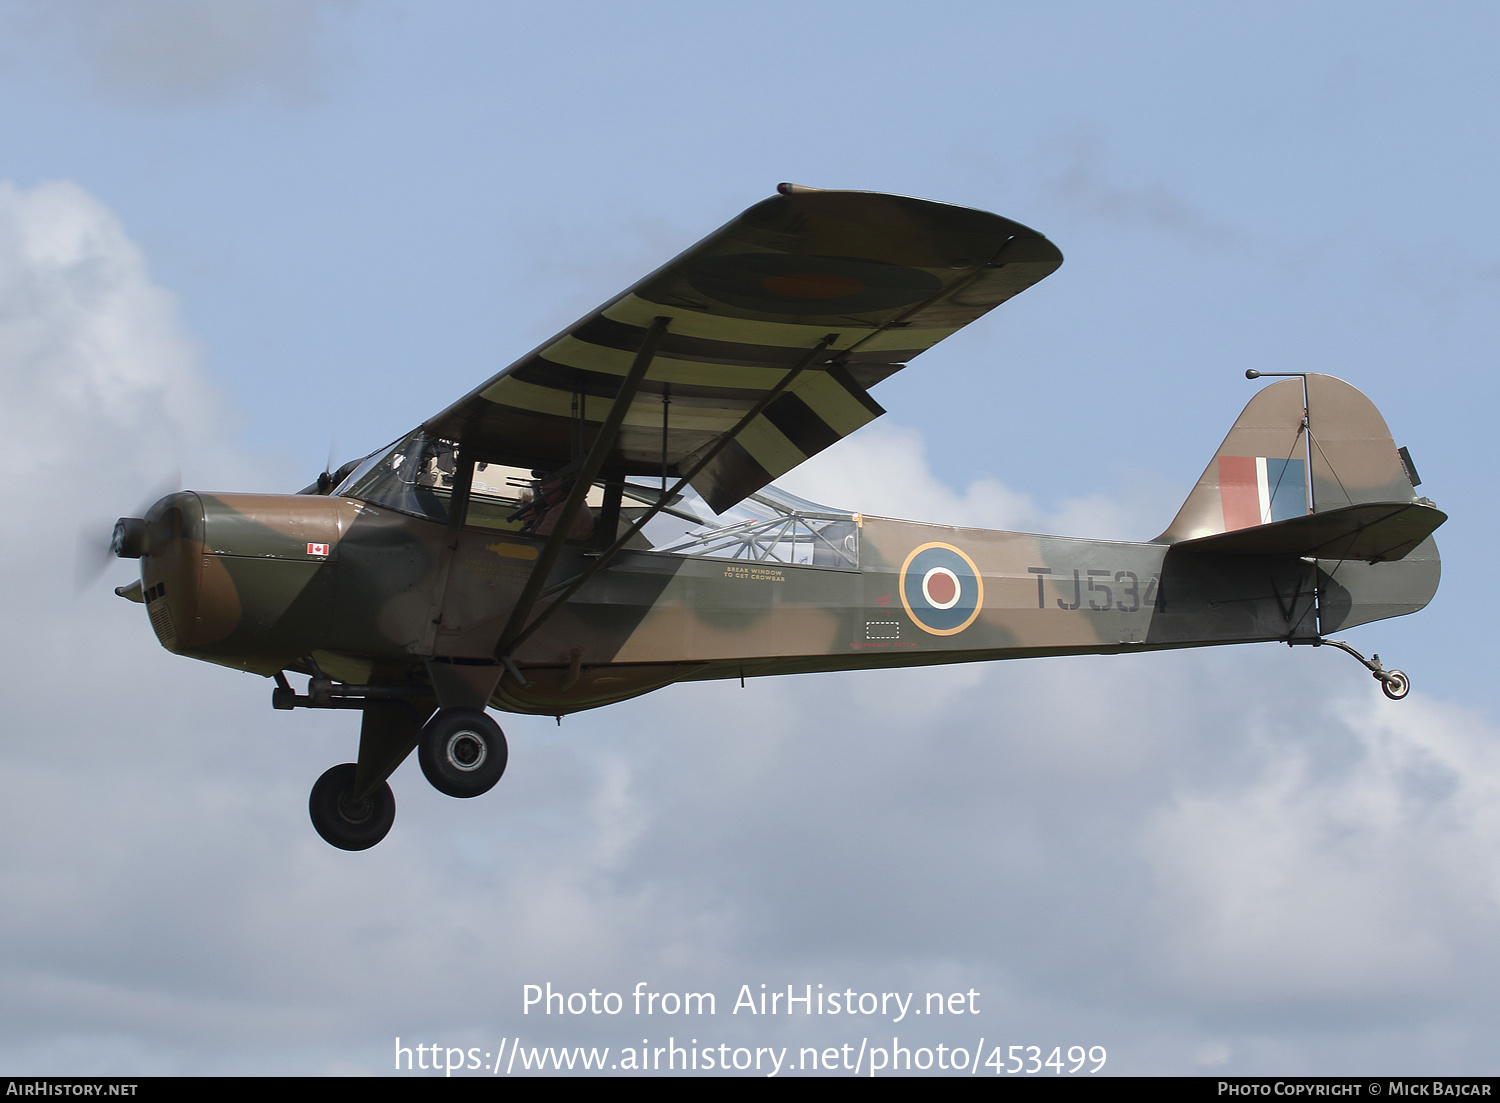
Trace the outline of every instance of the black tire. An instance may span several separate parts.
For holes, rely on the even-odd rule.
[[[436,713],[425,725],[418,749],[418,758],[422,771],[434,788],[448,796],[466,798],[478,796],[490,790],[500,779],[506,767],[508,756],[507,742],[499,725],[481,710],[473,708],[445,708]]]
[[[1399,700],[1403,698],[1409,693],[1410,685],[1408,677],[1401,670],[1392,670],[1387,672],[1387,676],[1381,679],[1382,691],[1390,700]]]
[[[332,846],[348,851],[360,851],[373,847],[387,835],[394,823],[395,801],[389,785],[383,782],[364,801],[356,803],[350,800],[357,767],[351,762],[332,767],[321,776],[313,787],[309,802],[309,811],[312,822],[319,835]]]

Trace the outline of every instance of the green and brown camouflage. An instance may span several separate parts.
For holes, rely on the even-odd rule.
[[[116,529],[117,551],[141,557],[142,582],[121,592],[144,603],[159,642],[174,652],[278,679],[276,705],[364,709],[359,772],[349,792],[364,800],[419,740],[423,720],[480,708],[559,716],[620,701],[676,682],[1256,642],[1322,643],[1330,631],[1422,609],[1437,588],[1440,562],[1430,534],[1446,517],[1415,491],[1416,475],[1372,403],[1346,382],[1314,373],[1277,381],[1253,397],[1167,530],[1150,542],[1102,541],[952,527],[877,517],[806,503],[769,481],[882,413],[867,391],[919,352],[1057,268],[1062,255],[1036,231],[985,213],[890,196],[784,189],[398,441],[296,495],[175,493]],[[1367,662],[1392,697],[1405,694],[1405,679]],[[285,672],[309,676],[307,696],[291,691]]]
[[[1067,538],[941,526],[820,509],[819,532],[768,543],[736,542],[732,553],[625,549],[511,656],[529,686],[502,678],[496,652],[500,634],[545,540],[539,535],[474,526],[452,532],[446,523],[347,497],[179,493],[161,501],[147,517],[149,550],[142,560],[142,587],[159,641],[174,652],[263,674],[309,669],[308,656],[339,682],[427,683],[426,662],[453,660],[492,668],[496,683],[489,704],[510,711],[566,715],[678,681],[1308,638],[1422,608],[1436,589],[1439,559],[1428,533],[1443,514],[1417,501],[1404,473],[1405,500],[1355,462],[1340,470],[1329,463],[1348,505],[1375,505],[1396,516],[1384,528],[1417,547],[1393,561],[1335,558],[1305,541],[1256,554],[1253,546],[1215,547],[1223,526],[1213,463],[1173,526],[1211,497],[1219,534],[1138,543]],[[926,618],[907,560],[924,546],[947,552],[964,595],[966,556],[976,581],[972,617],[950,627]],[[593,538],[570,542],[552,574],[559,581],[582,571],[595,551]],[[1315,376],[1309,386],[1338,386],[1343,403],[1379,417],[1353,387]],[[821,566],[810,561],[831,529],[845,561]],[[1289,380],[1262,391],[1297,390],[1296,422],[1301,422],[1300,388]],[[1243,416],[1224,447],[1243,450]],[[1342,442],[1329,438],[1322,457],[1342,459]],[[1267,403],[1258,397],[1245,412],[1253,419]]]

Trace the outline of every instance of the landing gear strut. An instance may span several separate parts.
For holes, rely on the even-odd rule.
[[[1327,639],[1316,639],[1312,641],[1313,646],[1327,645],[1335,647],[1348,653],[1371,671],[1373,677],[1380,681],[1382,691],[1390,700],[1400,700],[1410,692],[1410,682],[1406,674],[1398,669],[1387,670],[1382,667],[1378,653],[1367,660],[1357,651],[1343,641]]]
[[[433,690],[417,685],[357,685],[335,682],[325,676],[310,657],[306,661],[313,671],[306,696],[295,693],[282,671],[277,673],[272,706],[279,709],[312,708],[358,709],[363,713],[358,760],[330,768],[314,785],[308,805],[314,827],[324,840],[340,849],[355,851],[372,848],[386,836],[394,823],[395,801],[386,780],[415,747],[424,776],[445,795],[463,798],[479,796],[494,787],[506,769],[509,748],[501,728],[479,707],[447,707],[432,714]]]
[[[345,763],[331,768],[320,777],[313,787],[309,802],[310,817],[316,830],[325,841],[338,848],[350,851],[364,850],[374,846],[386,836],[394,822],[395,802],[390,786],[382,781],[365,797],[357,799],[354,787],[357,766],[353,763]]]

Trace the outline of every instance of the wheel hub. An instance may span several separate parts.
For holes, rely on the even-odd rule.
[[[369,819],[373,811],[373,803],[368,799],[358,800],[354,799],[349,789],[340,794],[337,800],[337,807],[340,814],[345,820],[352,824],[361,824]]]
[[[484,741],[474,733],[465,731],[453,734],[446,743],[446,756],[449,762],[455,769],[465,772],[471,772],[481,767],[488,755],[487,748]]]

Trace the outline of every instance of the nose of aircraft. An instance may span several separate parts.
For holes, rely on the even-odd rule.
[[[111,543],[116,555],[140,560],[139,600],[144,603],[159,641],[166,649],[250,669],[288,662],[317,648],[326,629],[333,592],[332,574],[340,530],[339,501],[317,495],[230,495],[180,491],[158,500],[142,517],[120,517]]]
[[[202,508],[196,493],[178,492],[159,499],[143,517],[122,517],[117,520],[110,545],[116,557],[141,560],[141,600],[145,605],[160,643],[170,651],[178,651],[192,633],[199,616],[199,569],[202,541]]]

